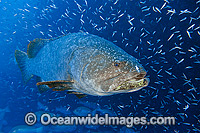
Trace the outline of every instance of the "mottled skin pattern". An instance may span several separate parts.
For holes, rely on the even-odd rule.
[[[129,80],[133,79],[138,80],[143,79],[146,74],[146,72],[142,66],[138,63],[134,57],[128,54],[120,48],[115,45],[111,42],[97,36],[89,34],[83,33],[72,33],[55,40],[51,41],[41,49],[35,58],[30,58],[29,62],[29,66],[31,73],[40,77],[45,81],[64,80],[73,80],[73,91],[81,92],[85,94],[94,95],[111,95],[119,93],[126,93],[130,92],[135,91],[147,85],[147,83],[141,87],[137,88],[125,88],[127,89],[117,91],[116,88],[123,83]]]

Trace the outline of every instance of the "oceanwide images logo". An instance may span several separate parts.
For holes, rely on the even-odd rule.
[[[90,115],[92,114],[88,114],[88,116],[84,117],[78,117],[73,116],[69,117],[69,116],[64,117],[60,116],[59,117],[53,116],[47,113],[45,113],[40,116],[40,120],[41,124],[46,125],[87,125],[125,125],[129,128],[133,127],[135,125],[175,125],[175,117],[151,117],[148,122],[146,117],[111,117],[107,114],[103,115],[105,116],[100,116],[97,114],[94,116]],[[33,113],[27,113],[25,117],[25,121],[27,125],[33,125],[36,123],[37,119],[36,115]]]
[[[25,117],[25,122],[27,125],[31,125],[30,126],[35,124],[37,120],[37,118],[35,114],[30,112],[31,113],[27,113]]]

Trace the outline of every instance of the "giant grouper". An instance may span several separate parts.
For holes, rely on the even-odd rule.
[[[28,46],[27,53],[17,50],[15,52],[15,56],[20,69],[22,73],[23,80],[26,84],[35,74],[38,80],[37,85],[41,93],[50,89],[56,91],[67,90],[67,93],[71,94],[75,94],[79,97],[86,95],[100,96],[106,96],[121,93],[127,93],[136,91],[148,85],[150,79],[145,78],[146,72],[142,65],[138,63],[137,59],[130,55],[120,48],[111,42],[95,35],[84,33],[78,32],[80,33],[72,33],[59,37],[52,39],[36,39],[30,42]]]

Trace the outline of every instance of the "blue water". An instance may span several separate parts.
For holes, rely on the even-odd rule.
[[[121,0],[46,0],[39,2],[32,0],[0,0],[0,71],[0,120],[0,131],[5,132],[13,131],[16,126],[23,125],[21,129],[32,132],[97,132],[105,131],[111,132],[200,132],[200,125],[199,121],[200,117],[200,90],[200,38],[200,1],[196,0]],[[125,94],[121,94],[105,97],[99,97],[89,96],[79,99],[74,95],[70,95],[65,92],[53,92],[51,91],[41,94],[37,91],[35,78],[31,79],[28,84],[24,85],[22,81],[21,73],[14,58],[14,50],[19,49],[26,52],[28,43],[36,38],[48,38],[55,37],[72,32],[79,32],[80,30],[86,32],[97,35],[113,42],[130,54],[137,58],[148,72],[147,75],[150,79],[149,86],[133,93]],[[41,126],[38,121],[36,125],[27,127],[23,117],[29,112],[38,112],[38,114],[45,112],[54,114],[57,116],[77,116],[81,106],[82,113],[95,112],[95,109],[99,108],[96,112],[102,114],[106,112],[118,116],[145,116],[149,118],[153,116],[172,116],[176,117],[176,125],[134,125],[131,129],[124,126],[82,126],[78,125],[61,127],[53,126]],[[161,9],[165,2],[167,4]]]

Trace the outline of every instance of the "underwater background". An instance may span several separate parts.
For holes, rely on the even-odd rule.
[[[34,0],[0,0],[0,132],[7,132],[90,132],[174,132],[200,132],[200,55],[200,0],[42,0],[38,1]],[[31,79],[26,85],[23,84],[21,73],[15,60],[14,52],[17,48],[26,52],[28,43],[36,38],[41,38],[48,39],[57,36],[82,31],[97,35],[111,41],[116,45],[120,47],[130,54],[137,58],[147,71],[147,75],[150,79],[150,85],[136,92],[103,97],[88,96],[80,99],[74,95],[70,95],[65,92],[56,92],[50,91],[40,94],[36,86],[36,82],[35,78]],[[57,116],[76,116],[81,115],[85,116],[89,113],[97,113],[102,115],[106,113],[112,116],[135,116],[140,117],[144,116],[148,118],[162,116],[172,116],[176,117],[176,125],[134,125],[131,129],[124,126],[107,125],[103,126],[74,125],[68,126],[42,126],[39,121],[33,126],[28,126],[24,121],[24,117],[29,112],[35,112],[38,116],[45,112],[53,114]]]

